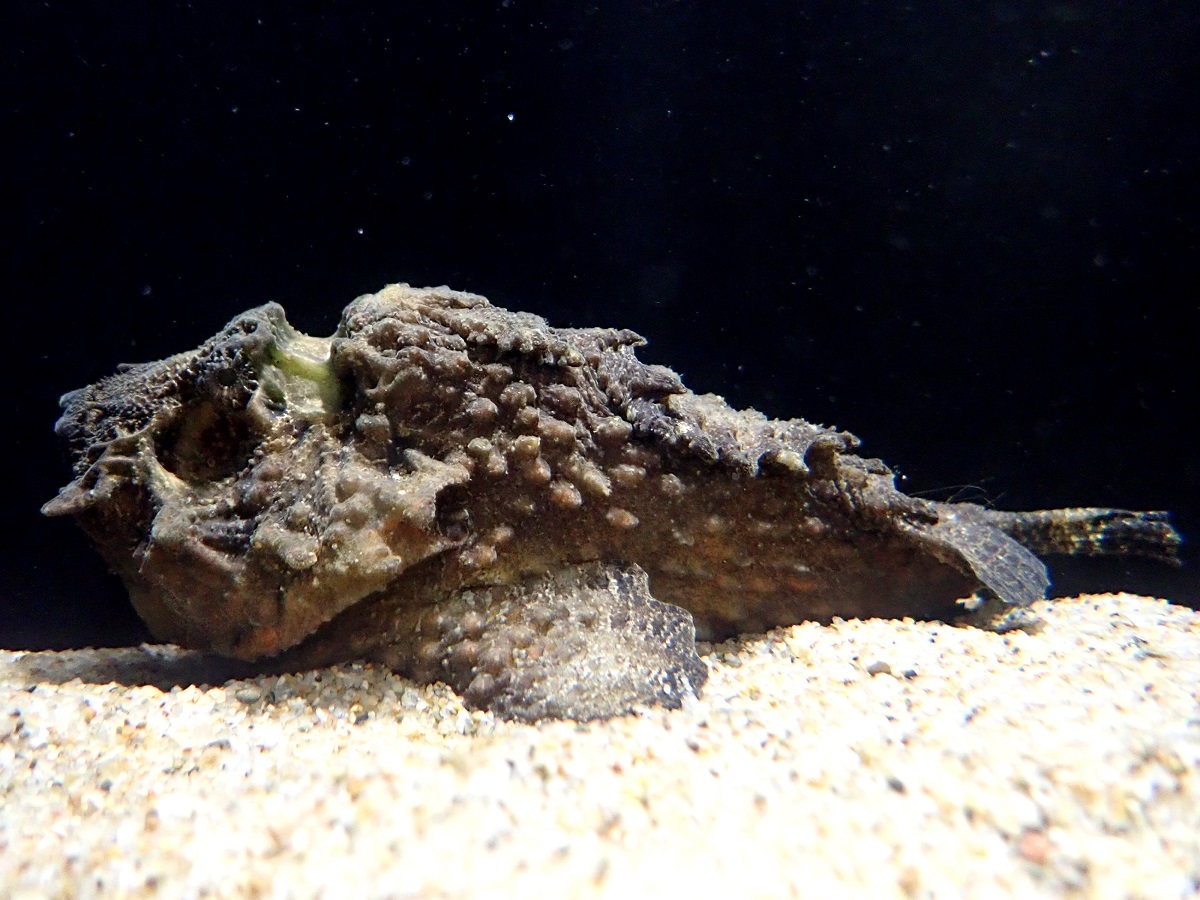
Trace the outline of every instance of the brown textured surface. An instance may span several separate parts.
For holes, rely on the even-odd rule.
[[[502,633],[527,624],[484,613],[480,638],[493,649],[484,668],[458,637],[426,640],[419,629],[431,610],[461,610],[462,591],[520,594],[524,621],[561,607],[568,573],[590,563],[641,567],[654,598],[677,607],[668,616],[707,639],[833,616],[953,617],[959,601],[980,590],[1018,608],[1044,596],[1046,569],[1011,533],[1036,550],[1170,554],[1177,539],[1163,516],[1101,509],[1000,514],[971,504],[938,503],[905,496],[881,461],[857,457],[855,437],[800,420],[775,420],[687,391],[673,371],[637,360],[638,335],[620,329],[554,329],[536,316],[499,309],[475,294],[395,285],[352,302],[330,340],[295,333],[276,304],[249,310],[198,349],[158,363],[136,366],[66,398],[58,429],[76,454],[75,478],[45,510],[76,515],[129,588],[136,608],[159,638],[247,660],[283,655],[272,665],[309,666],[356,658],[376,658],[420,678],[451,677],[473,701],[584,719],[610,714],[662,692],[637,689],[629,673],[694,686],[699,663],[685,641],[646,642],[662,611],[646,598],[630,608],[621,643],[577,651],[587,627],[541,642],[538,674],[511,654],[530,646]],[[547,576],[562,588],[554,599],[526,586]]]
[[[567,567],[520,583],[469,589],[429,608],[414,612],[415,625],[391,629],[398,635],[413,635],[412,641],[393,640],[378,659],[398,671],[408,670],[420,682],[443,681],[460,692],[470,705],[491,710],[507,718],[531,721],[549,717],[567,717],[586,709],[589,719],[630,712],[636,705],[655,703],[678,709],[685,696],[698,692],[707,677],[707,669],[695,653],[694,628],[689,617],[677,607],[654,600],[649,593],[645,573],[636,567],[622,568],[593,564]]]

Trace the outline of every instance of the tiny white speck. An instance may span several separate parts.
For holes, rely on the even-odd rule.
[[[362,235],[365,233],[365,229],[362,227],[360,227],[356,229],[356,233],[360,235]]]
[[[511,113],[509,113],[506,118],[507,118],[510,122],[515,120],[515,114]]]

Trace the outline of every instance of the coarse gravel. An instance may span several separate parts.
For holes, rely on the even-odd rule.
[[[422,687],[375,666],[349,665],[294,675],[225,680],[224,664],[166,647],[0,654],[0,897],[216,896],[327,897],[649,896],[1184,897],[1200,893],[1200,614],[1161,600],[1106,594],[1035,605],[1041,628],[1002,634],[937,623],[880,620],[806,624],[705,648],[712,675],[701,698],[676,711],[653,709],[605,722],[512,724],[468,708],[445,686]]]

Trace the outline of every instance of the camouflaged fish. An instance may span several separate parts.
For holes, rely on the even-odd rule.
[[[1019,608],[1045,596],[1047,570],[1034,553],[1134,553],[1170,559],[1179,540],[1163,513],[1086,508],[1017,513],[907,497],[881,462],[857,456],[854,436],[798,420],[775,420],[687,390],[672,370],[636,359],[642,339],[630,330],[552,328],[541,317],[501,309],[472,293],[394,285],[351,302],[330,339],[295,332],[276,303],[247,311],[199,348],[159,362],[121,367],[116,375],[64,396],[58,428],[74,459],[74,480],[43,508],[50,515],[73,514],[126,585],[136,608],[156,638],[273,667],[311,667],[353,659],[371,659],[420,680],[448,682],[468,703],[517,719],[606,717],[648,702],[674,707],[703,686],[708,673],[694,642],[834,616],[956,618],[966,597]]]

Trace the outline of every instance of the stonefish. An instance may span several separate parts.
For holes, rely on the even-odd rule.
[[[707,680],[694,642],[832,616],[955,618],[968,598],[1016,609],[1044,596],[1049,580],[1036,553],[1137,553],[1170,559],[1179,540],[1163,513],[1099,509],[1003,512],[968,503],[933,502],[900,493],[882,462],[855,455],[856,437],[799,420],[775,420],[687,390],[672,370],[637,360],[641,338],[630,330],[552,328],[541,317],[499,309],[477,294],[394,285],[351,302],[331,338],[308,337],[293,329],[276,303],[246,311],[199,348],[158,362],[125,366],[95,385],[67,394],[56,430],[70,447],[75,477],[43,511],[74,515],[124,582],[141,617],[159,639],[276,668],[318,666],[356,658],[372,660],[420,680],[447,682],[471,704],[517,719],[606,717],[646,702],[677,706]]]

